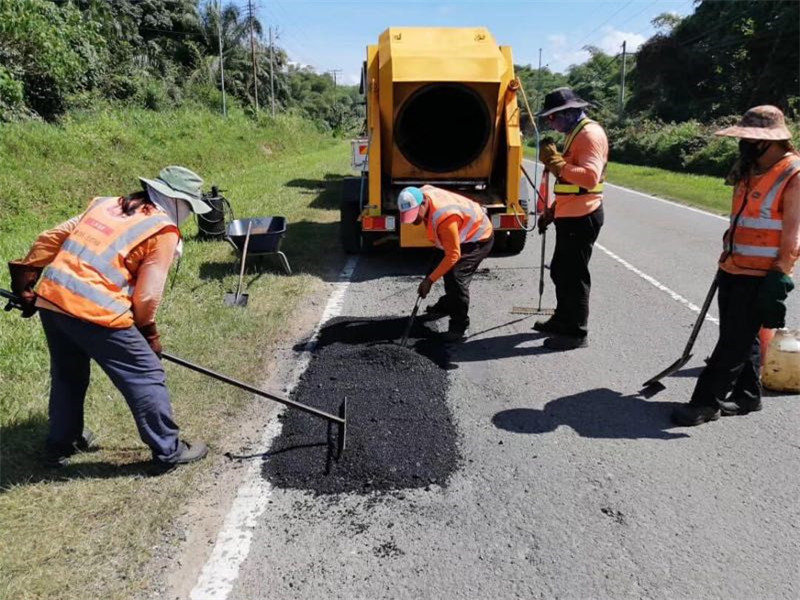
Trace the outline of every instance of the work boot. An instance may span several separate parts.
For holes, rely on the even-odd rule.
[[[740,398],[738,399],[731,399],[724,401],[720,401],[719,404],[722,416],[728,416],[745,415],[751,412],[756,412],[762,410],[763,406],[760,398],[755,399],[747,398]]]
[[[155,459],[153,460],[157,472],[166,472],[180,465],[198,461],[204,458],[208,452],[208,448],[204,442],[197,442],[191,443],[181,440],[179,443],[179,451],[177,456],[172,460],[168,462]]]
[[[719,407],[688,404],[684,404],[677,407],[672,411],[671,418],[674,424],[685,426],[696,426],[701,424],[719,419],[721,413]]]
[[[468,327],[459,326],[455,326],[451,323],[447,332],[443,333],[441,339],[447,343],[458,343],[462,342],[466,339],[468,331]]]
[[[539,320],[534,323],[533,328],[535,330],[544,333],[561,334],[563,335],[573,333],[572,329],[554,316],[546,320]]]
[[[449,315],[450,313],[446,296],[442,296],[433,304],[426,307],[425,314],[426,319],[431,321],[439,319]]]
[[[586,347],[588,346],[588,336],[556,335],[554,337],[549,337],[543,342],[543,346],[548,349],[563,351]]]
[[[45,447],[44,462],[44,466],[48,468],[62,468],[68,466],[70,457],[78,452],[92,452],[98,450],[99,447],[96,442],[96,435],[90,430],[85,427],[80,437],[67,446],[49,444]]]

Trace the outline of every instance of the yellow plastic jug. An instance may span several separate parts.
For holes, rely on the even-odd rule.
[[[800,329],[778,329],[768,347],[762,371],[762,383],[765,388],[775,391],[800,393]]]

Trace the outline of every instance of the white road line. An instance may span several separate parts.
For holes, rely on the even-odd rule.
[[[248,470],[222,526],[211,554],[190,594],[191,600],[225,600],[230,593],[238,576],[241,565],[248,556],[256,523],[268,504],[272,490],[270,483],[263,478],[261,461],[253,461]],[[322,315],[292,372],[286,391],[292,391],[310,362],[311,352],[315,349],[320,331],[324,323],[340,314],[343,307],[344,297],[358,261],[358,257],[351,257],[343,267]],[[262,448],[269,448],[281,431],[281,424],[276,415],[264,430],[261,441]]]
[[[696,313],[700,312],[700,307],[691,302],[682,296],[661,283],[650,275],[648,275],[599,243],[594,245],[623,266],[660,290],[666,293],[675,300]],[[720,321],[715,317],[707,315],[704,319],[718,325]]]
[[[728,222],[729,218],[697,208],[655,196],[644,193],[628,188],[607,182],[605,182],[605,185],[611,187],[626,191],[626,192],[641,196],[687,210],[700,214],[722,220]]]

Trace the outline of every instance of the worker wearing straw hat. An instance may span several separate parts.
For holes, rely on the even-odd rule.
[[[719,260],[718,289],[720,336],[715,348],[699,377],[689,403],[678,407],[673,411],[672,420],[679,425],[696,425],[715,420],[721,415],[742,415],[761,409],[760,354],[759,329],[785,327],[786,297],[794,287],[791,276],[800,252],[800,156],[791,143],[791,134],[785,124],[783,113],[775,106],[764,105],[749,109],[736,125],[717,131],[715,135],[739,138],[739,156],[728,177],[728,182],[734,185],[730,225],[723,238],[724,248]]]

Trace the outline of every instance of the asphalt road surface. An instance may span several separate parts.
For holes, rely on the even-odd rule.
[[[472,283],[471,337],[450,352],[447,399],[458,433],[460,463],[447,482],[404,490],[326,495],[272,486],[266,509],[256,521],[249,551],[238,568],[228,597],[239,600],[301,598],[344,599],[371,598],[799,598],[800,594],[800,397],[787,395],[769,396],[761,413],[727,418],[696,428],[672,427],[668,415],[676,403],[688,401],[697,374],[716,339],[716,324],[706,320],[693,359],[654,396],[640,395],[642,383],[678,358],[697,315],[687,304],[701,305],[713,276],[725,220],[610,186],[606,193],[606,219],[591,264],[593,278],[589,347],[569,352],[548,352],[532,326],[536,317],[510,314],[513,306],[537,306],[540,237],[533,233],[523,254],[513,257],[490,257]],[[411,311],[424,259],[390,254],[360,257],[339,312],[342,318],[402,317]],[[789,305],[789,325],[798,326],[800,294],[795,293]],[[553,307],[553,286],[547,278],[543,307]],[[442,287],[437,283],[430,298],[434,301]],[[546,256],[552,252],[552,231]]]

